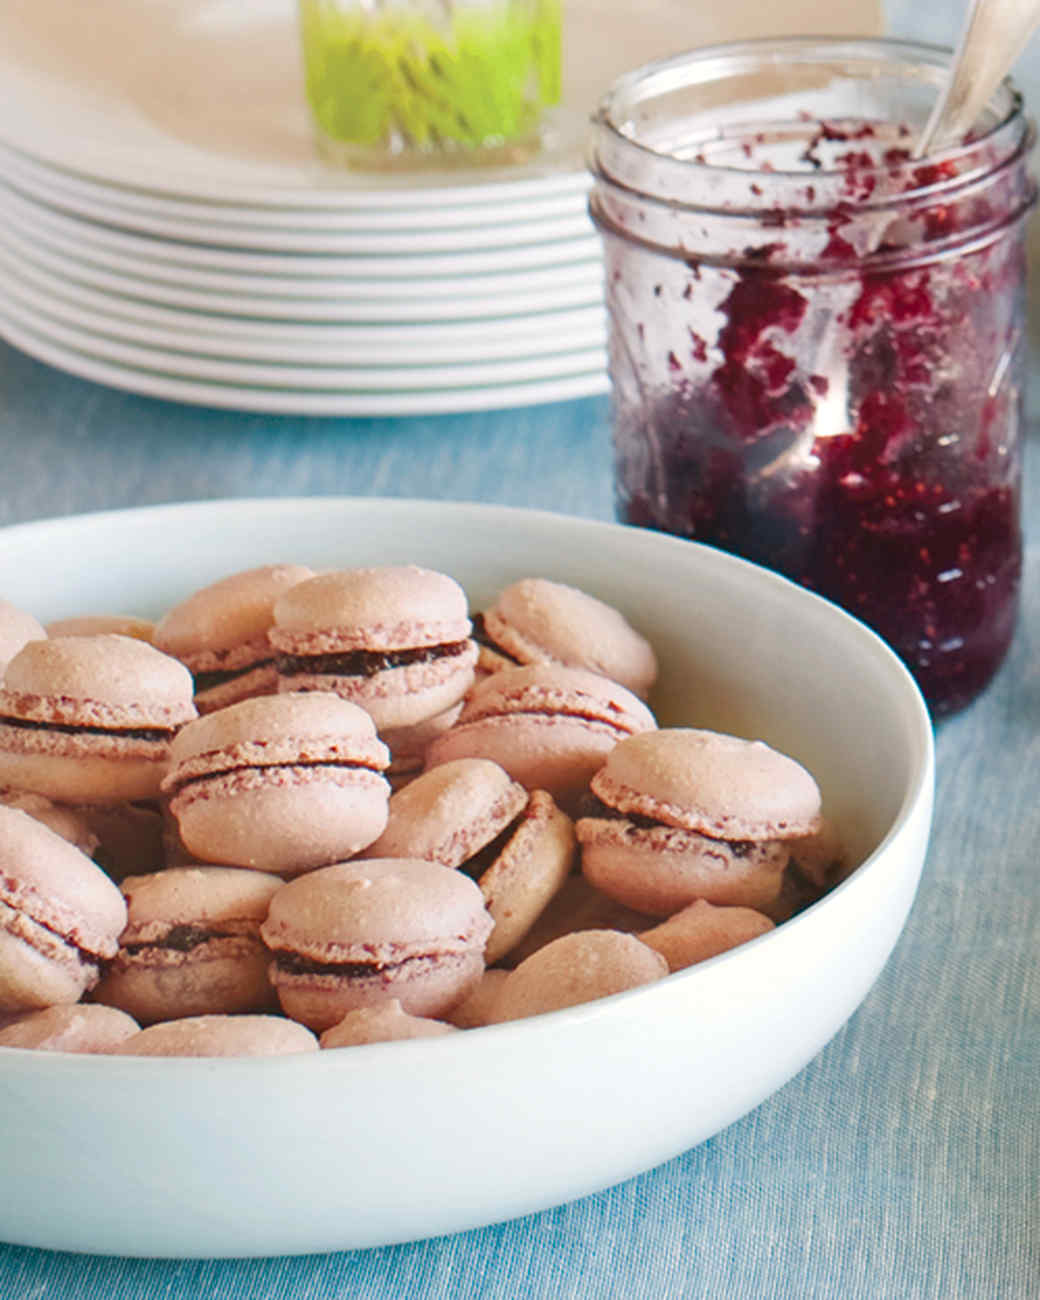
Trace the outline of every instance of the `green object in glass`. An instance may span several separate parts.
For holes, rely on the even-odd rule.
[[[490,3],[385,4],[373,9],[337,0],[299,0],[306,90],[317,129],[327,140],[392,155],[486,150],[518,141],[536,132],[544,109],[560,102],[562,0],[494,0]]]

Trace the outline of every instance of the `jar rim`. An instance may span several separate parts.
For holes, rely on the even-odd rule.
[[[840,36],[751,38],[701,47],[649,63],[623,74],[606,90],[593,114],[588,164],[595,175],[607,181],[629,186],[633,174],[657,167],[652,186],[631,185],[675,206],[715,207],[702,202],[687,204],[684,199],[699,182],[736,182],[746,186],[749,180],[763,180],[772,195],[764,206],[777,207],[776,191],[784,186],[804,186],[809,175],[822,192],[845,181],[848,168],[788,169],[781,167],[735,166],[708,160],[702,155],[683,157],[640,139],[631,124],[635,112],[670,93],[700,85],[718,84],[740,72],[800,64],[808,68],[844,63],[848,66],[881,60],[906,71],[907,82],[931,84],[938,95],[954,54],[948,47],[887,37],[852,39]],[[987,106],[992,119],[978,135],[904,162],[856,165],[860,174],[891,174],[919,169],[930,177],[901,191],[900,201],[937,194],[995,170],[1011,156],[1019,154],[1031,133],[1022,96],[1009,76],[997,88]],[[831,207],[834,198],[821,193],[819,207]]]

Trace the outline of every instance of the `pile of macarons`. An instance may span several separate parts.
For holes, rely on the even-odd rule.
[[[840,848],[822,816],[820,790],[804,766],[763,743],[690,727],[659,727],[650,704],[658,666],[652,645],[619,611],[590,594],[540,576],[514,581],[478,613],[453,577],[411,564],[315,570],[281,563],[232,574],[189,595],[155,623],[133,615],[90,613],[47,625],[0,599],[0,1047],[145,1055],[277,1054],[448,1034],[537,1015],[645,985],[762,935],[826,892],[844,870]]]

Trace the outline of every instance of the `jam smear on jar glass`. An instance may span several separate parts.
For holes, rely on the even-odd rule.
[[[1024,377],[1025,219],[1035,199],[1026,163],[1033,136],[1015,91],[1004,86],[971,140],[934,157],[915,161],[909,146],[936,90],[919,73],[938,53],[895,42],[751,42],[682,56],[621,79],[604,101],[594,127],[592,214],[603,236],[609,321],[618,515],[627,521],[716,545],[781,572],[843,606],[875,629],[907,663],[936,717],[963,707],[987,684],[1006,653],[1014,631],[1022,562],[1019,431]],[[716,101],[701,115],[697,94],[713,88]],[[783,91],[761,97],[772,71]],[[719,108],[720,88],[733,94],[730,109]]]

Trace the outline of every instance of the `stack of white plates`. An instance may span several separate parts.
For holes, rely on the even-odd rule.
[[[0,331],[14,346],[67,371],[130,391],[230,408],[287,413],[394,415],[521,405],[601,392],[606,386],[600,242],[586,214],[587,183],[581,155],[589,92],[571,88],[538,156],[514,167],[412,176],[355,175],[323,165],[314,153],[303,93],[293,0],[97,0],[78,6],[63,0],[0,0]],[[584,62],[581,77],[594,86],[610,74]]]

